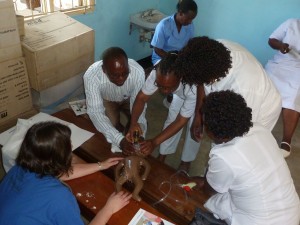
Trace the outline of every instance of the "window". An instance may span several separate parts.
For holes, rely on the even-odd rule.
[[[38,16],[59,11],[67,13],[69,15],[80,14],[84,14],[90,11],[93,11],[94,9],[95,4],[95,0],[13,0],[15,7],[16,13],[19,15],[23,15],[25,18]]]

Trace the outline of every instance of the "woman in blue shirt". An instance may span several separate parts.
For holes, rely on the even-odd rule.
[[[69,188],[64,185],[60,180],[70,179],[86,175],[107,168],[118,163],[121,158],[111,158],[99,164],[95,163],[87,164],[72,164],[72,146],[70,138],[71,134],[71,130],[66,126],[55,122],[42,122],[32,126],[28,131],[21,146],[19,154],[16,160],[16,164],[3,179],[0,185],[0,224],[21,225],[62,224],[83,225],[80,215],[80,211],[75,198]],[[109,198],[106,204],[98,213],[90,224],[105,225],[111,216],[127,204],[132,196],[123,192],[117,194],[113,193]]]
[[[179,51],[185,46],[189,39],[193,38],[194,34],[194,26],[192,23],[193,19],[197,16],[197,4],[192,0],[180,0],[177,6],[177,13],[168,17],[167,17],[160,21],[156,27],[154,35],[152,39],[151,44],[154,49],[152,55],[152,62],[154,66],[157,62],[159,60],[166,55],[167,52],[174,51]]]

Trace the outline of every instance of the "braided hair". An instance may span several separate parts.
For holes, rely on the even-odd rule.
[[[162,58],[156,66],[156,70],[159,70],[161,74],[162,75],[166,75],[172,73],[170,72],[174,72],[174,75],[179,78],[181,78],[181,76],[179,72],[178,74],[175,68],[175,63],[178,57],[178,52],[176,51],[171,51],[173,52],[168,52],[167,55]]]
[[[229,71],[232,66],[232,62],[229,50],[221,43],[206,36],[197,37],[190,39],[186,46],[179,52],[178,58],[176,62],[176,71],[181,74],[182,78],[182,83],[192,85],[210,84],[214,82],[219,80],[227,75]]]

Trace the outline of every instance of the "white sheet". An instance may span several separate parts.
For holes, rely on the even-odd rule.
[[[73,124],[57,118],[47,114],[41,112],[34,116],[28,119],[27,122],[33,124],[44,121],[55,121],[63,124],[67,126],[71,129],[71,136],[72,146],[73,146],[72,150],[74,150],[84,143],[86,141],[92,137],[95,134],[80,128]],[[4,151],[3,152],[2,156],[3,162],[3,164],[5,168],[6,172],[14,165],[14,161],[17,155],[15,154],[10,154]],[[0,144],[4,146],[5,146],[15,132],[16,130],[16,126],[15,126],[0,134]]]

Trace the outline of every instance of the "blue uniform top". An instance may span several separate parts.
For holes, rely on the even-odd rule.
[[[179,34],[178,32],[175,21],[175,17],[176,13],[174,15],[167,17],[160,21],[156,27],[154,35],[150,44],[154,47],[162,49],[167,52],[172,51],[178,51],[182,49],[187,43],[190,39],[194,37],[194,25],[190,24],[186,26],[182,26]],[[162,58],[154,52],[156,51],[153,50],[152,57],[152,63],[154,64],[159,60]]]
[[[79,208],[75,198],[69,189],[65,186],[57,179],[51,176],[46,176],[41,178],[36,174],[28,171],[19,166],[14,166],[4,178],[0,184],[0,224],[19,225],[44,225],[48,224],[63,225],[69,224],[76,225],[84,225],[83,221],[81,220]]]

